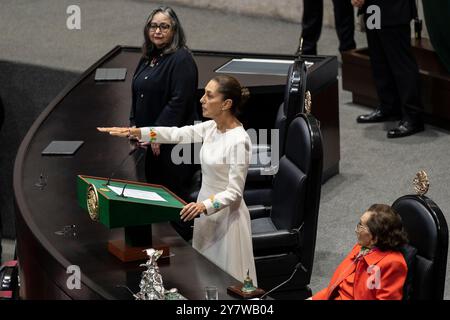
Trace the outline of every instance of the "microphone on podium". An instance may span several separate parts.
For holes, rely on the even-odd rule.
[[[302,269],[306,274],[307,270],[303,265],[301,262],[298,262],[294,268],[294,269],[292,273],[289,278],[278,285],[265,293],[258,299],[254,299],[257,300],[263,300],[268,295],[281,287],[291,281],[298,269]]]
[[[105,185],[103,186],[109,186],[110,184],[111,179],[115,176],[116,172],[121,169],[124,164],[129,158],[132,155],[138,150],[140,149],[140,145],[136,144],[133,149],[131,149],[121,162],[115,169],[111,174],[108,179]],[[142,156],[142,153],[141,155],[136,162],[136,167],[139,162]]]

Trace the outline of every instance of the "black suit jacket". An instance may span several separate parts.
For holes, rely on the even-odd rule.
[[[198,72],[197,67],[191,53],[186,48],[182,48],[171,54],[168,54],[158,58],[156,66],[150,68],[150,62],[144,58],[141,59],[137,67],[133,78],[132,87],[132,105],[130,115],[130,124],[138,127],[151,126],[182,126],[191,123],[199,118],[196,108],[196,93],[198,84]]]
[[[363,9],[365,14],[367,12],[367,8],[371,5],[376,5],[380,7],[381,17],[381,28],[386,27],[402,25],[409,24],[413,18],[415,18],[417,14],[417,10],[415,0],[366,0]]]

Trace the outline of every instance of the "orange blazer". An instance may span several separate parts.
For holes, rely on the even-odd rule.
[[[356,244],[348,256],[342,262],[336,270],[327,288],[320,291],[311,298],[314,300],[327,300],[334,299],[341,283],[345,279],[354,272],[353,297],[356,300],[401,300],[403,295],[403,288],[407,273],[407,266],[403,256],[400,252],[375,250],[362,257],[356,265],[356,269],[352,264],[355,264],[355,260],[361,249],[360,245]]]

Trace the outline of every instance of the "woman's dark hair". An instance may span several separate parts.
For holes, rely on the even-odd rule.
[[[218,92],[222,94],[224,100],[230,99],[232,101],[231,112],[234,116],[238,116],[240,113],[243,106],[250,97],[250,93],[248,89],[244,87],[241,87],[241,85],[237,79],[231,76],[225,75],[220,75],[213,78],[212,80],[218,83],[219,87]]]
[[[403,228],[401,217],[388,205],[384,204],[373,204],[367,211],[372,212],[367,222],[367,226],[371,232],[372,236],[376,238],[376,242],[375,246],[382,250],[382,251],[391,250],[399,251],[404,244],[408,243],[408,239],[406,233]]]
[[[186,39],[184,31],[178,18],[176,14],[172,8],[163,6],[152,11],[149,16],[145,25],[143,33],[144,33],[144,43],[142,47],[143,56],[148,59],[151,59],[152,54],[157,50],[156,46],[152,43],[149,37],[149,32],[150,24],[153,18],[157,13],[161,13],[167,16],[171,19],[172,26],[171,27],[174,33],[173,37],[172,42],[163,49],[162,54],[167,54],[172,53],[181,48],[186,46]]]

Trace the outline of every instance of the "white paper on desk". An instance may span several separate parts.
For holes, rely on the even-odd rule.
[[[125,188],[124,195],[127,197],[146,200],[168,202],[158,194],[155,192],[138,190],[134,189],[129,189]],[[118,195],[122,194],[123,187],[120,187],[108,186],[108,188]]]

